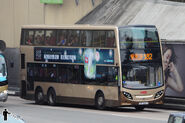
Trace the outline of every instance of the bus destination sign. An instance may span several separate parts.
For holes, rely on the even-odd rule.
[[[130,60],[135,61],[145,61],[152,60],[152,53],[133,53],[131,54],[130,55]]]

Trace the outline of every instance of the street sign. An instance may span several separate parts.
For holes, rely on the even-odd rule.
[[[63,4],[63,0],[40,0],[40,3],[53,4]]]

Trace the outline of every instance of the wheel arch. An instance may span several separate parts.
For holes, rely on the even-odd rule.
[[[56,92],[54,88],[55,87],[50,86],[47,91],[47,95],[49,92],[50,91],[54,91],[56,95]]]
[[[35,103],[38,104],[43,104],[45,101],[45,99],[42,87],[38,86],[37,86],[35,90],[34,97]],[[42,94],[42,99],[40,96],[40,100],[38,97],[39,92],[43,93]]]
[[[94,103],[96,107],[96,108],[101,110],[105,109],[106,105],[106,101],[105,96],[102,90],[98,89],[100,90],[97,90],[94,98]],[[101,103],[99,103],[99,99],[100,97],[104,97],[101,99],[103,99]]]
[[[96,98],[98,94],[103,94],[103,95],[105,99],[105,96],[102,90],[100,89],[98,89],[95,94],[95,97],[93,98]]]
[[[40,90],[43,92],[43,90],[41,86],[37,86],[35,90],[35,95],[37,91]]]

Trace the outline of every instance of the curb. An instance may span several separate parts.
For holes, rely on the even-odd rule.
[[[162,104],[164,105],[155,105],[149,106],[147,107],[152,108],[165,109],[174,110],[178,110],[185,111],[185,105],[181,104],[167,103]]]

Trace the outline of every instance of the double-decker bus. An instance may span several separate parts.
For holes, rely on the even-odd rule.
[[[0,101],[6,102],[5,101],[7,100],[8,96],[8,79],[7,75],[8,77],[7,70],[5,56],[4,57],[3,51],[5,50],[6,46],[4,41],[0,40]]]
[[[98,109],[102,109],[106,107],[133,106],[138,110],[142,110],[146,105],[153,104],[163,104],[164,90],[165,88],[163,79],[163,75],[161,51],[161,45],[156,27],[143,25],[119,27],[115,26],[103,26],[83,25],[61,26],[37,25],[26,25],[22,27],[20,52],[21,50],[21,88],[22,92],[21,97],[27,99],[34,99],[37,104],[41,104],[47,101],[49,105],[54,105],[57,103],[67,103],[76,104],[95,105]]]

